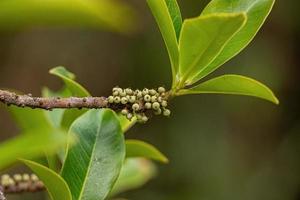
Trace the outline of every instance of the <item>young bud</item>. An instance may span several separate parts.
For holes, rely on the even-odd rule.
[[[138,111],[140,108],[139,104],[136,103],[132,105],[132,109],[135,111]]]
[[[157,99],[157,100],[160,104],[163,100],[163,98],[159,96]]]
[[[146,95],[150,92],[149,91],[146,87],[145,89],[143,89],[142,93],[144,94],[142,95]]]
[[[26,182],[30,180],[30,176],[27,174],[23,174],[22,179],[24,179],[22,180]]]
[[[118,93],[120,92],[116,91],[114,93],[113,91],[113,96],[118,96],[120,94]]]
[[[154,110],[158,110],[160,108],[160,104],[158,102],[154,102],[152,105],[152,107]]]
[[[144,101],[149,102],[151,101],[151,96],[149,95],[145,95],[144,97]]]
[[[117,97],[114,97],[114,103],[120,103],[121,99],[119,96],[115,96]]]
[[[145,108],[147,109],[151,109],[152,105],[152,104],[148,102],[146,103],[145,104]]]
[[[127,95],[132,95],[133,93],[132,89],[128,88],[126,88],[125,91]]]
[[[161,115],[162,114],[162,110],[160,108],[157,110],[155,110],[154,114],[157,115]]]
[[[167,117],[169,117],[171,113],[172,112],[168,109],[166,109],[163,111],[163,115]]]
[[[114,97],[113,96],[109,96],[108,98],[108,102],[112,104],[113,102],[114,104]]]
[[[121,97],[125,97],[126,96],[126,92],[125,91],[121,91],[120,93],[119,91],[119,94]]]
[[[128,103],[128,99],[126,97],[122,97],[121,100],[122,105],[123,104],[127,104]]]
[[[132,103],[134,103],[136,100],[136,96],[130,96],[129,98],[129,102]]]
[[[22,175],[18,174],[16,174],[12,177],[14,178],[16,182],[21,182],[22,180]]]
[[[166,91],[164,87],[159,87],[158,90],[159,93],[164,93]]]
[[[152,90],[149,90],[149,94],[151,95],[155,95],[157,93],[154,89],[150,89]]]
[[[167,107],[168,104],[167,101],[163,100],[161,103],[162,107]]]
[[[149,120],[147,116],[143,115],[145,116],[142,116],[142,122],[145,123]]]
[[[133,115],[130,113],[127,114],[127,119],[130,120],[133,118]]]
[[[157,97],[156,96],[152,96],[151,99],[151,101],[152,103],[157,102]]]
[[[39,181],[39,179],[37,175],[33,174],[31,174],[31,180],[35,182],[38,181]]]
[[[123,109],[121,112],[122,115],[127,115],[128,114],[128,110],[127,109]]]

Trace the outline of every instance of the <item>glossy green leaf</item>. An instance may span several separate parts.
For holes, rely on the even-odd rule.
[[[156,148],[152,145],[142,141],[136,140],[126,140],[126,157],[142,157],[151,159],[159,161],[164,163],[168,163],[168,158],[164,155]]]
[[[222,50],[226,44],[234,35],[238,31],[242,28],[245,23],[246,19],[246,15],[243,13],[227,14],[221,13],[223,14],[216,14],[201,16],[196,18],[190,19],[184,21],[181,35],[179,43],[180,55],[180,75],[182,83],[189,85],[197,81],[195,79],[216,57]]]
[[[196,94],[210,93],[221,94],[226,94],[243,95],[256,97],[264,99],[272,102],[278,105],[279,101],[270,89],[261,83],[257,81],[250,78],[238,75],[225,75],[212,79],[200,84],[197,86],[190,89],[182,90],[179,95]]]
[[[71,96],[82,97],[84,97],[91,96],[87,90],[81,85],[75,81],[75,75],[63,67],[62,66],[58,67],[57,67],[50,70],[50,74],[57,76],[63,80],[65,84],[66,89],[68,89],[70,93]],[[72,109],[65,110],[61,123],[61,126],[67,129],[68,129],[71,124],[72,124],[74,120],[83,114],[87,111],[86,109],[80,110],[73,109]]]
[[[64,82],[67,88],[71,93],[74,96],[78,97],[82,97],[91,96],[87,90],[82,86],[75,81],[75,75],[65,69],[64,67],[60,66],[50,70],[49,73],[58,77],[62,79]]]
[[[119,175],[125,156],[125,146],[124,137],[117,117],[113,111],[105,109],[100,110],[93,110],[89,111],[77,119],[71,126],[70,131],[75,134],[79,142],[68,150],[66,159],[62,171],[62,175],[68,184],[72,193],[73,200],[103,200],[108,195],[117,179]]]
[[[40,179],[44,184],[46,187],[50,197],[53,200],[72,200],[72,196],[69,188],[67,184],[63,178],[58,174],[50,169],[33,161],[22,159],[19,160],[22,162],[30,168]]]
[[[53,153],[53,154],[60,148],[65,147],[67,140],[67,135],[64,131],[58,130],[50,130],[47,128],[42,128],[29,131],[25,134],[23,134],[12,139],[4,142],[0,144],[0,170],[14,163],[19,158],[24,158],[29,159],[36,158],[40,156],[43,156],[45,152],[50,154]],[[71,137],[71,142],[74,141]]]
[[[140,158],[128,158],[130,159],[126,159],[124,163],[119,177],[112,191],[111,190],[110,196],[113,196],[126,191],[138,188],[144,185],[151,179],[156,175],[156,166],[150,161],[146,159]]]
[[[171,17],[176,34],[177,38],[178,39],[179,39],[182,25],[182,19],[181,12],[179,6],[177,2],[177,0],[165,0],[166,4],[168,8],[169,13]]]
[[[250,43],[265,21],[271,10],[274,4],[275,0],[212,0],[204,10],[201,16],[217,13],[228,13],[245,12],[247,15],[247,21],[244,27],[237,32],[230,40],[225,46],[221,52],[210,65],[197,76],[196,81],[206,76],[215,70],[220,66],[235,56]]]
[[[134,21],[134,10],[119,1],[105,0],[88,0],[90,1],[82,0],[45,0],[41,1],[37,0],[11,0],[7,1],[0,1],[0,29],[16,29],[31,26],[49,26],[78,27],[103,28],[115,31],[126,32],[132,30]]]
[[[179,17],[174,16],[178,14],[176,14],[175,3],[173,2],[168,1],[168,5],[165,0],[147,0],[149,6],[155,18],[158,25],[168,51],[172,69],[173,83],[175,82],[178,69],[179,65],[179,58],[178,45],[175,27],[174,26],[175,23],[178,30],[179,25],[178,27]],[[173,19],[175,19],[174,23],[173,24]],[[168,11],[172,11],[171,13]]]

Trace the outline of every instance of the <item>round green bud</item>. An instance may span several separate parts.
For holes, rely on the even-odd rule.
[[[149,94],[151,95],[155,95],[157,93],[154,89],[150,89],[152,90],[149,90]]]
[[[23,174],[22,179],[24,179],[22,180],[26,182],[30,180],[30,176],[27,174]]]
[[[166,109],[163,111],[163,115],[169,117],[171,113],[172,112],[168,109]]]
[[[159,87],[158,90],[159,93],[164,93],[166,91],[164,87]]]
[[[146,103],[145,104],[145,108],[147,109],[151,109],[152,108],[152,104],[148,102]]]
[[[154,114],[157,115],[161,115],[162,114],[162,110],[160,108],[157,110],[155,110]]]
[[[149,102],[151,101],[151,96],[149,95],[145,95],[144,97],[144,101]]]
[[[11,178],[8,180],[8,185],[13,186],[17,183]]]
[[[160,108],[160,104],[158,102],[154,102],[152,105],[152,107],[154,110],[158,110]]]
[[[134,103],[136,100],[136,96],[130,96],[129,98],[129,102],[132,103]]]
[[[2,180],[6,180],[10,179],[10,175],[6,174],[2,175],[1,178]]]
[[[144,124],[145,123],[149,120],[147,116],[144,115],[144,117],[143,115],[141,120]]]
[[[127,119],[130,120],[133,118],[133,115],[130,113],[127,114]]]
[[[121,99],[119,96],[115,96],[117,97],[114,97],[114,103],[120,103]]]
[[[138,98],[142,98],[143,96],[143,94],[140,90],[138,93],[137,91],[136,97]]]
[[[142,115],[140,114],[136,114],[137,121],[138,119],[140,121],[142,119]]]
[[[128,88],[125,89],[126,94],[130,95],[134,94],[133,93],[132,89]]]
[[[110,103],[114,103],[114,97],[113,96],[109,96],[108,99],[109,104]]]
[[[31,174],[31,180],[35,182],[38,181],[39,181],[39,179],[37,175],[33,174]]]
[[[142,93],[144,94],[142,95],[146,95],[150,92],[149,91],[146,87],[145,89],[143,89]]]
[[[128,103],[128,99],[126,97],[122,97],[121,100],[122,105],[123,104],[127,104]]]
[[[112,92],[118,92],[120,88],[118,87],[114,87],[112,90]]]
[[[127,109],[123,109],[121,112],[122,115],[127,115],[128,114],[128,110]]]
[[[120,92],[116,91],[114,93],[113,91],[113,96],[118,96],[120,94],[118,93]]]
[[[132,108],[134,111],[138,111],[140,108],[139,104],[138,103],[134,103],[132,106]]]
[[[22,180],[22,175],[18,174],[15,174],[13,177],[16,182],[21,182]]]
[[[159,96],[157,99],[157,100],[160,104],[163,100],[163,98]]]
[[[9,183],[10,179],[4,179],[2,180],[1,181],[1,185],[5,187],[11,186],[10,185],[10,181]]]
[[[168,104],[166,100],[163,100],[161,103],[162,107],[167,107]]]
[[[121,91],[120,93],[119,91],[119,94],[121,97],[125,97],[126,96],[126,92],[125,91]]]
[[[151,99],[151,101],[152,103],[157,101],[157,97],[156,96],[152,96]]]

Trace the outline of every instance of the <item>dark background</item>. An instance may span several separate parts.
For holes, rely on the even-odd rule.
[[[169,158],[171,162],[167,165],[159,165],[158,176],[141,189],[125,193],[120,196],[133,200],[248,200],[295,200],[300,198],[300,108],[298,47],[300,38],[299,2],[290,0],[278,0],[268,20],[255,39],[241,54],[225,65],[210,77],[226,73],[234,73],[250,76],[270,86],[282,102],[277,106],[261,100],[248,97],[211,95],[188,96],[177,98],[171,104],[173,113],[171,118],[156,118],[146,125],[138,125],[129,131],[126,137],[143,139],[159,147]],[[127,0],[137,10],[139,17],[139,24],[136,32],[130,35],[126,35],[96,30],[52,28],[29,28],[18,31],[0,31],[0,87],[12,88],[39,96],[42,86],[47,86],[57,90],[61,85],[60,81],[46,72],[51,68],[62,64],[77,75],[79,81],[95,96],[108,95],[112,87],[116,85],[136,88],[164,86],[170,87],[171,75],[167,53],[158,29],[145,1],[137,0]],[[18,134],[16,126],[4,109],[0,109],[1,141]],[[209,0],[198,1],[194,0],[186,1],[180,0],[180,4],[184,18],[198,16]]]

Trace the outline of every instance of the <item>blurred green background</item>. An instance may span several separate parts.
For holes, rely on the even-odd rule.
[[[212,95],[187,96],[176,98],[171,105],[173,111],[171,119],[155,118],[145,125],[138,125],[129,131],[126,137],[142,139],[159,147],[170,158],[170,165],[159,165],[158,176],[141,189],[124,193],[119,196],[133,200],[255,200],[300,200],[300,110],[299,65],[300,23],[299,13],[300,2],[289,0],[278,0],[267,22],[247,49],[208,78],[218,74],[231,73],[247,75],[265,83],[272,88],[281,101],[279,106],[257,99],[247,97]],[[57,90],[62,82],[46,73],[51,68],[62,64],[77,75],[78,79],[94,96],[109,95],[111,88],[116,85],[136,88],[164,86],[169,87],[171,83],[171,73],[167,53],[155,22],[144,0],[126,0],[137,11],[138,21],[136,31],[131,34],[122,34],[87,28],[41,27],[25,27],[18,31],[1,29],[0,34],[0,87],[12,88],[38,96],[43,85]],[[0,109],[0,136],[2,141],[16,135],[18,131],[13,121],[4,109]],[[179,3],[185,18],[197,16],[209,1],[181,0]],[[35,199],[30,194],[27,199]],[[26,195],[18,199],[26,199]]]

